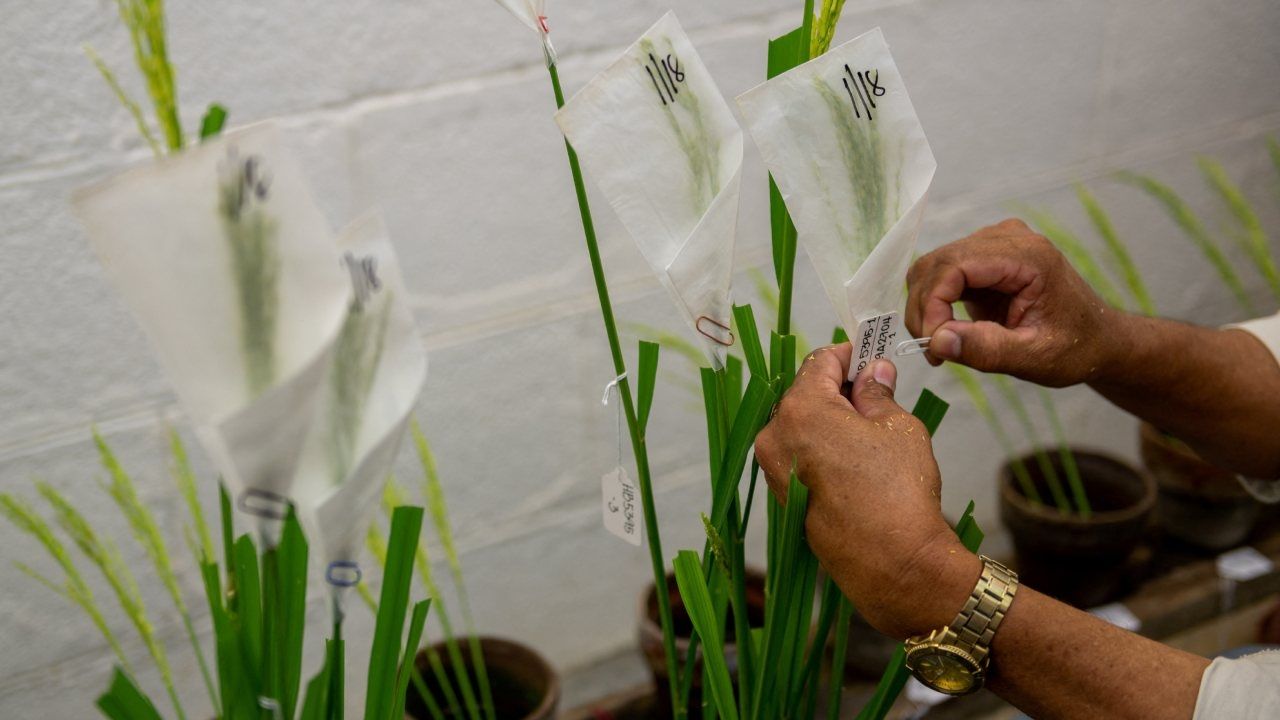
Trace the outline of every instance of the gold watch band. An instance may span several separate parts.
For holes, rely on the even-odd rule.
[[[1002,622],[1014,598],[1018,585],[1018,579],[1015,573],[999,563],[985,556],[979,556],[984,564],[983,571],[968,600],[948,629],[954,633],[957,647],[970,653],[979,664],[985,666],[994,634]]]

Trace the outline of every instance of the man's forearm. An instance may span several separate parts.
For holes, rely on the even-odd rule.
[[[1088,384],[1113,403],[1194,447],[1206,460],[1247,476],[1262,478],[1280,477],[1280,445],[1275,432],[1280,425],[1280,368],[1271,352],[1253,334],[1240,330],[1219,330],[1117,312],[1106,341],[1110,347],[1107,362],[1098,368]]]
[[[993,673],[987,687],[1034,718],[1192,718],[1200,682],[1209,661],[1112,626],[1099,619],[1023,586],[995,636],[992,654]]]

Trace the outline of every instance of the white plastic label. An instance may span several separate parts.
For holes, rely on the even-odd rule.
[[[1111,603],[1106,605],[1095,607],[1088,612],[1117,627],[1133,632],[1137,632],[1141,626],[1141,621],[1128,607],[1121,603]]]
[[[1237,582],[1246,582],[1270,573],[1274,570],[1274,562],[1253,547],[1247,546],[1219,555],[1216,561],[1217,572],[1221,578]]]
[[[873,360],[881,359],[892,353],[896,345],[895,341],[901,328],[900,313],[890,312],[872,316],[861,320],[857,327],[857,334],[851,339],[854,344],[855,360],[851,365],[849,377],[851,380]]]
[[[604,526],[609,532],[637,547],[641,544],[642,519],[638,491],[623,467],[618,467],[602,476],[602,509]]]

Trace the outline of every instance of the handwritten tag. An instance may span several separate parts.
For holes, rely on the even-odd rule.
[[[1126,605],[1116,602],[1093,608],[1088,612],[1115,626],[1133,632],[1137,632],[1141,626],[1141,621]]]
[[[624,468],[618,467],[602,476],[602,504],[603,524],[610,533],[637,547],[641,544],[642,519],[637,488],[628,476]]]
[[[1270,573],[1274,570],[1274,565],[1270,558],[1264,555],[1253,547],[1245,546],[1218,556],[1216,564],[1218,575],[1223,579],[1238,582],[1246,582]]]
[[[855,376],[873,360],[882,359],[891,352],[896,345],[895,341],[901,328],[900,313],[891,312],[862,319],[858,324],[856,334],[853,339],[855,346],[855,360],[850,373],[851,378]]]

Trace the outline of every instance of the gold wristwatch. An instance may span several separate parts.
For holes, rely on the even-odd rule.
[[[980,577],[963,608],[952,623],[923,636],[912,637],[905,642],[907,667],[922,684],[936,691],[950,695],[964,695],[980,689],[984,683],[992,639],[1010,606],[1018,586],[1017,574],[986,556],[980,556],[984,566]]]

